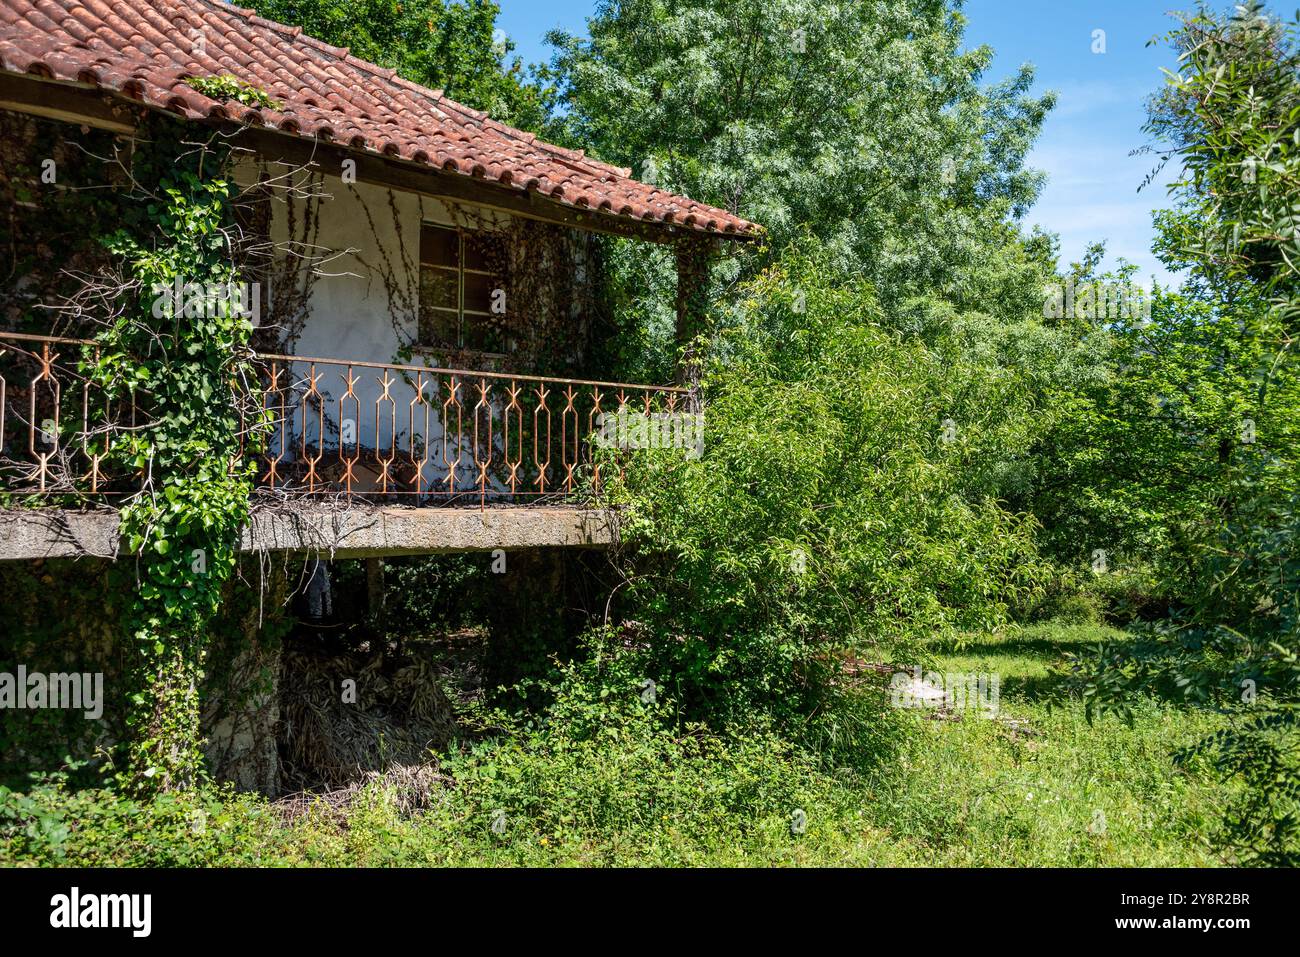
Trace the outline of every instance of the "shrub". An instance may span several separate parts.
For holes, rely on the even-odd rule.
[[[915,662],[939,641],[996,629],[1008,621],[1008,610],[1042,587],[1033,545],[1033,522],[970,488],[972,474],[1005,448],[1007,419],[1029,410],[1014,403],[1012,376],[975,361],[964,362],[881,329],[879,311],[869,288],[829,286],[817,255],[801,255],[747,287],[738,328],[715,346],[704,382],[707,395],[704,455],[692,460],[672,450],[644,450],[631,457],[616,501],[624,507],[625,577],[618,607],[628,624],[624,645],[640,673],[673,687],[686,718],[720,728],[767,716],[776,728],[810,739],[839,742],[846,754],[873,747],[879,716],[846,690],[845,660]]]
[[[271,810],[254,795],[237,795],[225,788],[162,793],[152,798],[132,799],[110,789],[69,790],[66,774],[58,773],[37,778],[26,792],[16,792],[0,786],[0,864],[91,867],[108,866],[189,867],[203,865],[256,865],[266,863],[265,846],[279,821]]]

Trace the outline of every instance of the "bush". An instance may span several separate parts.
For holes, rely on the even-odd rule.
[[[763,716],[798,740],[836,742],[844,756],[875,747],[879,716],[843,690],[846,660],[916,662],[941,641],[996,629],[1041,586],[1031,519],[1008,512],[992,497],[972,491],[972,476],[1006,449],[1008,418],[1022,430],[1031,410],[1015,402],[1013,376],[976,361],[965,362],[884,330],[870,288],[829,286],[817,255],[795,256],[747,288],[736,330],[715,345],[705,379],[707,398],[704,457],[690,460],[674,450],[641,451],[629,457],[625,484],[614,497],[624,507],[625,579],[618,608],[628,625],[622,644],[640,673],[672,687],[686,718],[724,729]]]
[[[24,794],[0,786],[0,865],[173,867],[258,865],[268,863],[264,849],[279,820],[259,798],[220,788],[161,794],[151,799],[132,799],[108,789],[69,790],[65,773],[38,777]]]
[[[475,828],[487,828],[494,816],[503,815],[505,827],[558,842],[593,841],[627,848],[655,841],[669,828],[697,837],[705,846],[722,847],[764,828],[789,831],[795,812],[821,802],[827,786],[813,759],[761,724],[714,733],[700,724],[679,721],[675,701],[624,670],[565,667],[552,704],[539,719],[519,718],[505,721],[506,731],[476,744],[443,765],[455,776]]]

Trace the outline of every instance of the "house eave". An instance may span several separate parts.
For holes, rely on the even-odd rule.
[[[0,108],[131,136],[137,131],[134,119],[143,109],[172,116],[187,122],[199,123],[237,135],[239,144],[273,162],[280,161],[303,166],[331,161],[340,169],[344,158],[356,161],[358,181],[435,197],[449,197],[518,216],[572,228],[670,245],[685,239],[753,242],[763,237],[759,234],[704,230],[683,224],[633,219],[610,212],[570,205],[534,190],[524,190],[365,149],[269,127],[251,126],[220,118],[194,118],[89,83],[71,82],[44,76],[0,71]]]

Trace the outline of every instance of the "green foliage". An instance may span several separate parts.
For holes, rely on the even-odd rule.
[[[70,789],[63,773],[38,778],[24,793],[0,787],[0,862],[35,862],[48,866],[186,867],[203,866],[257,866],[265,863],[266,844],[278,821],[272,810],[255,797],[208,789],[166,793],[138,800],[104,788]]]
[[[726,724],[757,714],[845,753],[869,753],[883,726],[881,715],[844,689],[844,660],[916,661],[927,645],[961,631],[994,631],[1008,623],[1008,607],[1027,600],[1041,584],[1030,519],[1009,513],[972,478],[1031,418],[1011,371],[902,338],[882,327],[882,314],[869,287],[828,284],[822,260],[793,255],[742,291],[745,320],[736,334],[721,336],[706,370],[705,454],[694,460],[675,450],[637,452],[628,460],[621,535],[630,548],[618,610],[634,623],[629,644],[642,672],[674,689],[687,715]],[[944,420],[960,422],[949,437]]]
[[[1133,693],[1150,689],[1231,710],[1235,721],[1192,751],[1213,756],[1221,773],[1247,785],[1228,809],[1222,835],[1247,863],[1293,865],[1300,857],[1300,735],[1296,654],[1300,646],[1300,458],[1300,370],[1293,350],[1298,278],[1293,258],[1297,144],[1300,140],[1296,29],[1270,18],[1259,3],[1249,1],[1225,20],[1205,12],[1185,18],[1170,38],[1182,54],[1180,70],[1154,104],[1150,129],[1165,138],[1186,172],[1174,188],[1180,207],[1162,218],[1160,250],[1170,263],[1193,267],[1186,296],[1167,297],[1155,328],[1132,330],[1119,376],[1134,391],[1100,404],[1109,414],[1082,419],[1094,449],[1107,438],[1134,443],[1120,480],[1097,484],[1139,503],[1138,523],[1145,520],[1159,575],[1178,599],[1169,617],[1128,642],[1097,647],[1073,665],[1092,714],[1111,710],[1127,718]],[[1150,400],[1156,407],[1145,416],[1131,406]],[[1130,540],[1141,541],[1142,531],[1129,529]]]
[[[1180,70],[1170,76],[1166,89],[1153,100],[1149,129],[1169,145],[1169,154],[1182,163],[1183,175],[1173,187],[1182,214],[1171,222],[1170,249],[1195,266],[1199,274],[1224,290],[1244,281],[1271,295],[1279,318],[1293,331],[1300,312],[1300,271],[1294,251],[1298,236],[1294,198],[1300,191],[1300,85],[1295,81],[1300,61],[1300,17],[1288,24],[1269,14],[1262,0],[1247,0],[1224,19],[1202,8],[1196,15],[1187,15],[1169,38],[1180,54]]]
[[[913,860],[963,866],[1211,866],[1223,860],[1206,838],[1234,786],[1218,782],[1205,761],[1190,757],[1179,764],[1174,754],[1225,724],[1220,716],[1145,697],[1132,703],[1132,722],[1089,723],[1079,701],[1061,695],[1060,660],[1063,654],[1122,637],[1120,632],[1096,626],[1050,622],[995,636],[973,636],[969,642],[940,654],[936,667],[940,670],[1001,675],[1001,693],[996,720],[982,720],[962,713],[959,720],[933,722],[913,714],[925,732],[910,738],[888,774],[873,782],[873,819],[884,824]]]
[[[391,559],[385,561],[385,617],[389,637],[416,639],[472,626],[482,621],[491,593],[488,577],[489,562],[481,555],[450,554]],[[331,568],[332,586],[338,594],[353,595],[358,602],[365,598],[365,573],[364,562],[334,562]]]
[[[1219,842],[1232,848],[1239,863],[1266,866],[1294,866],[1300,858],[1300,755],[1296,730],[1296,699],[1300,689],[1300,671],[1295,654],[1278,644],[1265,644],[1228,626],[1197,628],[1177,620],[1147,625],[1134,636],[1098,643],[1073,654],[1068,667],[1070,683],[1082,692],[1090,724],[1100,714],[1113,713],[1132,725],[1136,700],[1152,691],[1187,705],[1209,705],[1231,716],[1231,723],[1180,750],[1181,763],[1208,758],[1222,777],[1240,781],[1243,787],[1236,790],[1213,834]]]
[[[654,690],[621,659],[604,659],[581,666],[563,666],[550,688],[551,704],[538,714],[492,715],[495,734],[445,761],[443,767],[454,775],[472,819],[481,820],[486,829],[496,811],[504,812],[507,828],[523,828],[562,843],[579,836],[615,842],[630,850],[662,830],[666,821],[684,832],[705,835],[713,846],[740,839],[772,820],[788,822],[794,810],[818,803],[826,788],[810,756],[796,751],[785,739],[753,724],[717,734],[702,725],[683,722],[668,689]]]
[[[1234,848],[1244,864],[1268,867],[1295,867],[1300,857],[1300,750],[1296,743],[1296,707],[1294,700],[1241,716],[1233,727],[1219,731],[1184,752],[1185,759],[1210,754],[1222,776],[1240,779],[1246,787],[1227,805],[1217,836]],[[1293,672],[1290,687],[1294,698],[1297,672],[1294,655],[1290,657]]]
[[[676,381],[679,347],[676,338],[675,298],[677,281],[674,255],[671,247],[611,238],[605,240],[607,250],[606,267],[601,294],[613,319],[612,333],[596,345],[605,353],[598,358],[610,372],[610,376],[621,381],[666,383]]]
[[[515,44],[495,33],[499,5],[488,0],[266,0],[256,7],[262,17],[301,27],[309,35],[347,49],[356,57],[395,70],[406,79],[443,92],[452,99],[489,114],[493,119],[540,133],[548,124],[552,91],[528,75],[519,58],[509,59]]]
[[[1179,291],[1157,290],[1150,318],[1044,318],[1044,282],[1130,281],[1133,268],[1097,278],[1101,246],[1061,271],[1054,237],[1017,228],[1041,181],[1023,162],[1053,98],[1030,96],[1030,69],[995,87],[981,85],[992,51],[964,49],[959,5],[933,0],[848,4],[819,0],[636,0],[599,3],[585,40],[555,32],[553,65],[530,79],[493,36],[498,6],[479,0],[271,0],[259,10],[508,121],[633,168],[634,175],[736,211],[769,227],[770,245],[714,265],[712,324],[696,347],[705,358],[706,452],[698,462],[671,450],[634,453],[614,497],[624,523],[612,617],[552,679],[521,685],[523,708],[484,715],[479,739],[444,757],[457,787],[424,795],[419,822],[401,819],[388,785],[372,784],[341,829],[315,820],[296,829],[240,826],[191,857],[176,851],[179,821],[206,792],[129,802],[43,783],[26,795],[0,791],[0,854],[44,861],[128,862],[270,859],[369,863],[736,860],[1091,864],[1213,861],[1196,838],[1219,807],[1234,863],[1295,864],[1300,833],[1297,703],[1300,680],[1300,383],[1294,353],[1300,134],[1296,31],[1251,0],[1226,20],[1201,11],[1172,34],[1182,65],[1153,104],[1149,128],[1182,166],[1174,210],[1159,214],[1156,253],[1191,277]],[[103,359],[87,373],[115,399],[145,396],[150,422],[114,445],[116,462],[147,471],[147,492],[125,506],[122,526],[140,561],[131,629],[141,653],[128,780],[176,787],[198,780],[196,688],[207,632],[247,509],[248,476],[237,463],[238,408],[227,386],[242,379],[247,330],[231,314],[194,318],[149,314],[141,303],[99,338]],[[108,247],[130,263],[133,289],[234,279],[224,158],[161,138],[138,158],[138,181],[158,186],[152,205],[128,211]],[[610,240],[605,297],[616,318],[607,357],[629,378],[667,380],[677,365],[671,252]],[[1004,674],[1017,721],[928,722],[886,707],[869,665],[941,662]],[[455,625],[433,602],[476,576],[452,560],[401,566],[393,635]],[[1014,617],[1094,622],[1102,613],[1136,622],[1128,633],[1016,631]],[[190,81],[220,99],[273,105],[231,76]],[[788,830],[793,809],[807,809],[820,847],[813,852]],[[154,824],[159,838],[139,838],[129,819]],[[1044,652],[1026,666],[1016,646]]]
[[[37,562],[7,561],[0,563],[0,608],[4,608],[5,626],[0,632],[0,671],[11,672],[19,662],[31,673],[59,674],[72,670],[72,661],[80,673],[100,671],[99,661],[115,633],[115,625],[130,607],[132,589],[117,580],[111,562],[84,559]],[[121,694],[114,694],[112,674],[105,676],[101,720],[87,721],[84,711],[50,708],[19,711],[0,709],[0,783],[18,787],[33,768],[61,767],[76,759],[92,758],[107,738],[120,738],[125,707]],[[69,779],[78,785],[99,781],[98,761],[77,767]]]
[[[935,667],[1003,675],[1002,720],[927,721],[921,712],[899,716],[911,729],[885,763],[862,773],[821,769],[816,755],[791,747],[787,737],[754,726],[731,736],[679,723],[670,688],[647,704],[641,676],[612,662],[563,669],[549,708],[531,715],[497,715],[488,737],[447,757],[441,771],[456,775],[410,791],[382,781],[365,786],[343,812],[324,799],[310,808],[200,790],[137,801],[106,791],[71,792],[53,780],[36,783],[22,793],[0,792],[0,864],[87,866],[490,866],[494,865],[729,866],[1209,866],[1222,862],[1202,839],[1233,790],[1215,781],[1195,755],[1175,766],[1170,753],[1221,726],[1221,718],[1148,701],[1135,706],[1133,728],[1114,722],[1089,727],[1076,704],[1049,709],[1045,700],[1051,665],[1061,652],[1116,633],[1048,624],[995,640],[973,635],[960,653],[940,652]],[[804,834],[791,827],[799,810],[807,815]]]
[[[1115,570],[1150,561],[1165,596],[1187,596],[1206,575],[1214,541],[1222,526],[1265,488],[1284,489],[1300,462],[1300,384],[1293,375],[1274,376],[1270,344],[1241,331],[1259,320],[1263,305],[1244,296],[1223,308],[1201,294],[1160,291],[1153,298],[1151,318],[1113,320],[1097,335],[1104,342],[1105,374],[1062,397],[1063,410],[1038,451],[1045,468],[1034,492],[1033,507],[1045,527],[1045,543],[1061,561],[1081,567],[1096,548],[1106,551]]]
[[[108,403],[123,403],[137,396],[149,420],[114,437],[110,459],[145,478],[143,491],[121,506],[121,533],[129,551],[138,554],[136,596],[126,627],[139,657],[129,722],[133,736],[126,773],[132,787],[183,787],[194,782],[201,769],[197,695],[207,624],[220,607],[222,585],[234,569],[239,531],[247,521],[251,467],[241,459],[241,416],[236,384],[252,381],[246,352],[252,324],[234,310],[232,297],[216,298],[199,314],[179,313],[171,295],[174,288],[231,289],[237,278],[229,235],[231,185],[221,174],[228,154],[220,144],[196,150],[182,143],[186,133],[159,121],[150,148],[156,161],[142,160],[138,169],[163,171],[146,203],[148,229],[121,230],[104,240],[128,271],[123,308],[113,323],[97,336],[99,360],[86,362],[86,372]]]
[[[232,75],[225,74],[216,76],[200,77],[190,77],[185,82],[197,91],[214,100],[234,100],[246,106],[279,110],[283,106],[263,90]]]
[[[964,18],[947,3],[904,0],[868,4],[810,0],[697,0],[635,0],[599,3],[588,23],[589,40],[554,31],[547,39],[558,48],[551,68],[560,88],[566,138],[606,160],[633,168],[633,175],[738,213],[768,228],[777,251],[807,230],[837,254],[826,262],[842,275],[864,276],[889,305],[919,294],[940,294],[967,303],[986,297],[1038,296],[1034,276],[1009,267],[992,288],[969,281],[970,270],[997,257],[1000,268],[1014,266],[1013,259],[992,255],[1018,242],[1006,221],[1031,205],[1042,178],[1021,165],[1054,98],[1030,96],[1031,69],[990,88],[979,84],[993,57],[988,47],[963,50]]]

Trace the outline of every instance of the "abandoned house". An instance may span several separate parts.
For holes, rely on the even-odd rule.
[[[672,384],[609,382],[598,362],[608,327],[600,258],[610,235],[673,249],[677,268],[676,331],[683,344],[697,331],[706,265],[730,241],[753,240],[759,226],[635,179],[626,170],[544,142],[302,33],[218,0],[0,0],[0,426],[0,672],[103,673],[110,703],[102,721],[87,722],[79,712],[0,711],[0,770],[9,775],[52,768],[66,756],[84,759],[115,738],[111,688],[124,656],[115,609],[129,550],[119,542],[117,505],[139,491],[144,474],[108,467],[106,417],[122,430],[146,409],[98,402],[84,367],[106,318],[68,289],[113,265],[101,237],[117,226],[111,196],[132,186],[135,150],[160,122],[180,126],[197,140],[216,134],[232,153],[244,254],[236,302],[251,324],[256,396],[265,438],[245,452],[255,474],[251,516],[239,546],[245,554],[214,642],[203,706],[210,761],[220,777],[273,794],[281,789],[287,695],[303,681],[286,673],[277,639],[295,627],[275,617],[320,618],[350,597],[329,585],[329,562],[366,560],[359,596],[382,614],[385,558],[452,553],[509,554],[525,591],[492,603],[542,613],[570,556],[615,542],[615,517],[601,506],[602,474],[591,448],[604,415],[699,413],[689,374]],[[202,322],[212,294],[178,283],[148,292],[184,321]]]

